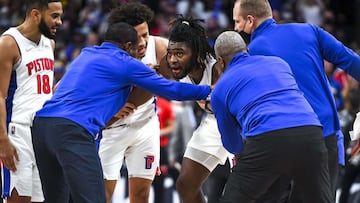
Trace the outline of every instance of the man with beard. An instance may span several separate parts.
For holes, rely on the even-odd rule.
[[[44,200],[38,171],[35,160],[31,138],[30,127],[32,120],[33,113],[42,107],[43,103],[51,97],[52,92],[54,61],[54,53],[55,43],[53,39],[56,33],[58,26],[62,25],[61,16],[63,12],[62,3],[58,0],[30,0],[26,2],[26,17],[24,22],[18,26],[10,28],[1,35],[0,40],[0,83],[0,158],[3,163],[2,171],[4,179],[3,184],[2,198],[6,198],[9,203],[18,203],[41,202]]]

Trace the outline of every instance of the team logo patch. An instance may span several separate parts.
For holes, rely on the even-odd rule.
[[[144,156],[145,160],[145,169],[151,169],[152,168],[152,164],[154,161],[155,160],[154,155],[147,155],[145,158]]]

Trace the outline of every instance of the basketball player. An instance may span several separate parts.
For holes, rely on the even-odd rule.
[[[209,45],[207,41],[205,30],[202,26],[200,20],[179,16],[178,18],[173,21],[169,38],[168,50],[166,58],[174,78],[188,83],[197,84],[205,84],[210,85],[215,83],[219,77],[221,73],[216,67],[215,53]],[[208,113],[194,133],[187,146],[182,163],[181,171],[176,184],[176,188],[179,193],[181,199],[183,203],[205,202],[204,196],[201,190],[202,185],[209,175],[215,168],[219,164],[224,165],[229,154],[222,145],[215,117],[210,111]]]
[[[3,162],[4,167],[2,172],[4,177],[2,197],[7,199],[7,203],[18,203],[41,202],[44,200],[38,172],[35,161],[31,139],[30,129],[33,113],[42,107],[43,103],[51,97],[52,93],[54,61],[54,50],[55,44],[53,39],[56,33],[57,27],[62,24],[61,17],[63,12],[61,2],[57,0],[42,1],[40,0],[30,0],[26,2],[26,17],[24,22],[18,26],[10,28],[1,35],[0,40],[0,123],[0,158]]]
[[[159,139],[160,133],[159,121],[155,109],[154,95],[139,88],[134,88],[126,105],[118,115],[119,117],[128,116],[125,118],[119,119],[102,132],[103,136],[101,140],[99,151],[99,155],[101,159],[104,174],[107,202],[110,203],[118,179],[121,167],[125,158],[129,179],[129,194],[130,202],[134,203],[139,202],[148,202],[151,185],[159,165],[160,147],[160,143]],[[108,21],[110,25],[117,22],[125,22],[133,26],[138,33],[139,45],[137,56],[143,63],[153,67],[160,63],[161,58],[166,54],[168,40],[163,38],[149,35],[149,29],[148,24],[152,19],[154,14],[152,10],[145,5],[137,2],[123,4],[113,10],[110,15]],[[134,112],[128,117],[129,112]],[[137,110],[133,111],[137,106]]]

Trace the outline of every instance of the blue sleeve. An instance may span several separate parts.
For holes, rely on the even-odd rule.
[[[345,46],[333,36],[331,34],[316,26],[312,27],[317,31],[318,37],[320,47],[323,57],[328,61],[332,63],[337,67],[342,69],[348,73],[358,81],[360,81],[360,58],[358,54]]]
[[[222,100],[224,99],[218,99],[218,97],[215,92],[214,92],[211,97],[211,106],[216,118],[223,145],[229,152],[235,154],[239,154],[243,149],[243,144],[241,134],[241,128],[238,123],[236,119],[230,112]]]
[[[337,137],[338,153],[338,163],[343,166],[345,166],[345,157],[344,140],[344,136],[341,130],[338,130],[336,133]]]
[[[132,64],[128,66],[127,71],[129,82],[130,83],[140,87],[145,90],[153,93],[169,100],[180,100],[178,101],[187,100],[205,100],[210,92],[210,86],[204,85],[194,85],[186,83],[178,82],[166,79],[160,76],[153,70],[148,67],[142,63],[134,60]]]

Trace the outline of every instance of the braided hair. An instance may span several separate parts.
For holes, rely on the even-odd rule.
[[[193,64],[197,64],[200,68],[205,69],[207,63],[209,59],[208,57],[209,55],[215,58],[215,53],[213,49],[209,44],[207,40],[207,37],[205,29],[202,25],[205,21],[201,19],[193,19],[190,15],[189,17],[185,17],[179,14],[178,17],[170,22],[170,28],[169,41],[178,42],[184,42],[190,46],[192,51],[192,60],[191,58]]]

